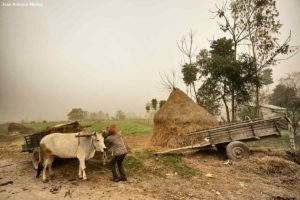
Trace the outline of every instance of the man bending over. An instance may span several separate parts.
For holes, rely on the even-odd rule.
[[[117,125],[113,124],[106,129],[108,129],[106,134],[104,134],[105,140],[105,144],[106,146],[108,151],[111,152],[113,157],[111,161],[110,160],[110,165],[112,172],[113,177],[113,181],[117,182],[122,181],[127,181],[127,179],[124,168],[123,163],[123,161],[125,157],[128,152],[123,140],[122,137],[121,133],[117,132],[116,126]],[[116,166],[117,164],[118,169],[118,173],[117,171]]]

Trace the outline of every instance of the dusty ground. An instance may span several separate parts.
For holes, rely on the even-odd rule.
[[[162,158],[149,155],[148,144],[149,135],[138,135],[125,138],[132,152],[128,156],[128,162],[126,168],[129,175],[129,182],[114,183],[110,181],[111,175],[109,170],[105,167],[101,166],[99,160],[92,160],[87,163],[87,175],[89,180],[85,182],[77,178],[78,161],[72,160],[56,163],[54,170],[56,175],[47,183],[42,183],[41,178],[35,178],[35,172],[30,162],[31,155],[27,153],[20,153],[21,140],[0,143],[0,199],[32,199],[36,200],[41,199],[125,199],[129,200],[142,199],[235,199],[274,199],[278,200],[287,199],[300,199],[300,165],[287,159],[284,150],[256,150],[249,159],[228,164],[225,157],[216,152],[209,151],[183,157],[183,162],[190,167],[191,172],[181,172],[181,167],[174,168],[163,165]]]

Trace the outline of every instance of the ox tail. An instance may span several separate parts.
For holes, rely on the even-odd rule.
[[[43,169],[43,163],[42,165],[43,161],[42,154],[41,155],[41,150],[40,148],[39,155],[39,161],[37,171],[36,177],[37,179],[40,175]]]

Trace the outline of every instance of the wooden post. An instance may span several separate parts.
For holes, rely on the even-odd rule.
[[[285,120],[286,119],[288,123],[289,137],[291,148],[291,149],[296,150],[295,134],[294,129],[292,125],[292,122],[289,117],[285,116]]]

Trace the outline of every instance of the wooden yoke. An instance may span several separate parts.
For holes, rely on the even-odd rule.
[[[80,144],[80,137],[90,137],[96,134],[96,133],[95,131],[92,135],[91,133],[85,134],[81,134],[83,135],[79,134],[82,132],[79,132],[78,135],[76,135],[74,136],[78,138],[78,147]]]

